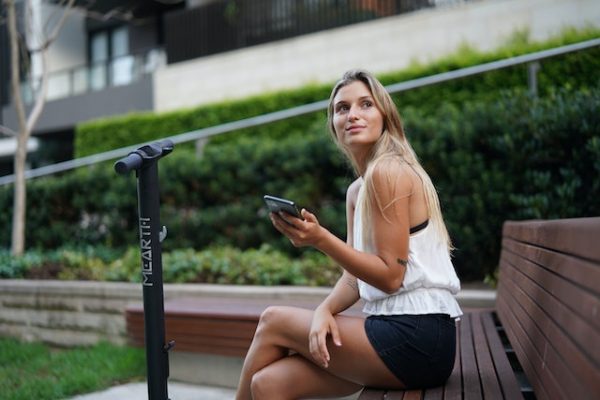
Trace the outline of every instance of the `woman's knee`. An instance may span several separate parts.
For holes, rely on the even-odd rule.
[[[251,393],[254,400],[282,398],[283,394],[280,387],[278,374],[272,368],[266,367],[252,375],[251,383]]]
[[[262,313],[260,317],[256,332],[256,335],[260,335],[276,333],[285,327],[285,321],[286,317],[289,313],[288,308],[279,306],[268,306]]]

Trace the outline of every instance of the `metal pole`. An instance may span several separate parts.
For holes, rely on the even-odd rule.
[[[160,158],[170,153],[173,149],[173,142],[166,140],[141,147],[116,163],[115,170],[122,175],[135,169],[138,180],[139,230],[141,257],[141,268],[144,309],[144,319],[148,390],[149,400],[168,400],[167,380],[169,375],[168,350],[173,346],[173,342],[165,343],[164,305],[161,243],[166,236],[166,228],[160,225],[159,200],[158,164]]]
[[[529,63],[528,64],[528,86],[530,94],[534,97],[537,97],[538,93],[538,88],[537,73],[540,68],[540,61],[534,61]]]

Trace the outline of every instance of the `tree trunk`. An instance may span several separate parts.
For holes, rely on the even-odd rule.
[[[12,246],[11,251],[14,256],[22,255],[25,249],[26,197],[26,190],[25,169],[27,157],[27,143],[42,112],[45,104],[48,85],[47,56],[47,49],[56,39],[70,12],[74,6],[75,0],[69,0],[61,17],[48,37],[40,42],[41,35],[45,32],[39,31],[41,27],[33,25],[31,34],[36,38],[37,49],[28,48],[31,53],[39,53],[41,64],[41,78],[39,89],[35,96],[35,102],[28,116],[26,114],[20,91],[20,55],[18,41],[19,34],[17,28],[15,6],[15,0],[2,0],[6,7],[7,13],[7,22],[11,54],[11,82],[12,100],[16,111],[18,122],[17,148],[14,158],[14,173],[15,177],[13,207]],[[27,1],[25,9],[30,10],[30,5]]]
[[[11,53],[11,78],[12,98],[15,108],[19,125],[19,133],[16,138],[17,142],[17,148],[14,160],[15,178],[13,208],[12,245],[11,250],[12,254],[16,256],[22,254],[24,250],[25,218],[25,199],[26,194],[24,174],[24,169],[26,160],[27,144],[28,135],[24,135],[27,130],[27,125],[24,106],[22,101],[20,89],[20,65],[15,5],[13,0],[7,0],[5,3],[7,11],[7,19]]]
[[[13,211],[12,247],[11,250],[12,254],[16,256],[23,254],[25,247],[25,228],[26,206],[26,182],[24,174],[25,170],[27,151],[27,140],[29,135],[21,132],[17,138],[17,148],[14,160],[14,169],[15,179],[14,188]]]

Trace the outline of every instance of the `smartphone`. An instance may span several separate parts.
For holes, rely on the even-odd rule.
[[[268,195],[264,195],[264,200],[267,206],[271,212],[277,213],[283,211],[297,218],[304,219],[301,215],[299,210],[297,206],[293,201]]]

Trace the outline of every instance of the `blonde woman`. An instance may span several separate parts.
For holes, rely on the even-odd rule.
[[[433,387],[444,383],[452,372],[455,356],[455,318],[463,314],[454,296],[459,290],[460,284],[450,260],[451,243],[441,213],[437,194],[429,177],[420,164],[405,136],[399,115],[391,98],[379,81],[366,71],[354,70],[346,73],[333,89],[328,110],[328,125],[334,140],[353,165],[358,177],[347,189],[347,241],[343,242],[320,225],[315,215],[302,209],[303,220],[284,214],[271,214],[272,224],[296,246],[311,246],[328,255],[342,267],[344,272],[328,297],[313,311],[289,307],[270,307],[263,314],[244,363],[237,394],[237,399],[291,399],[344,396],[357,392],[364,386],[387,388]],[[339,314],[363,298],[367,319]]]

